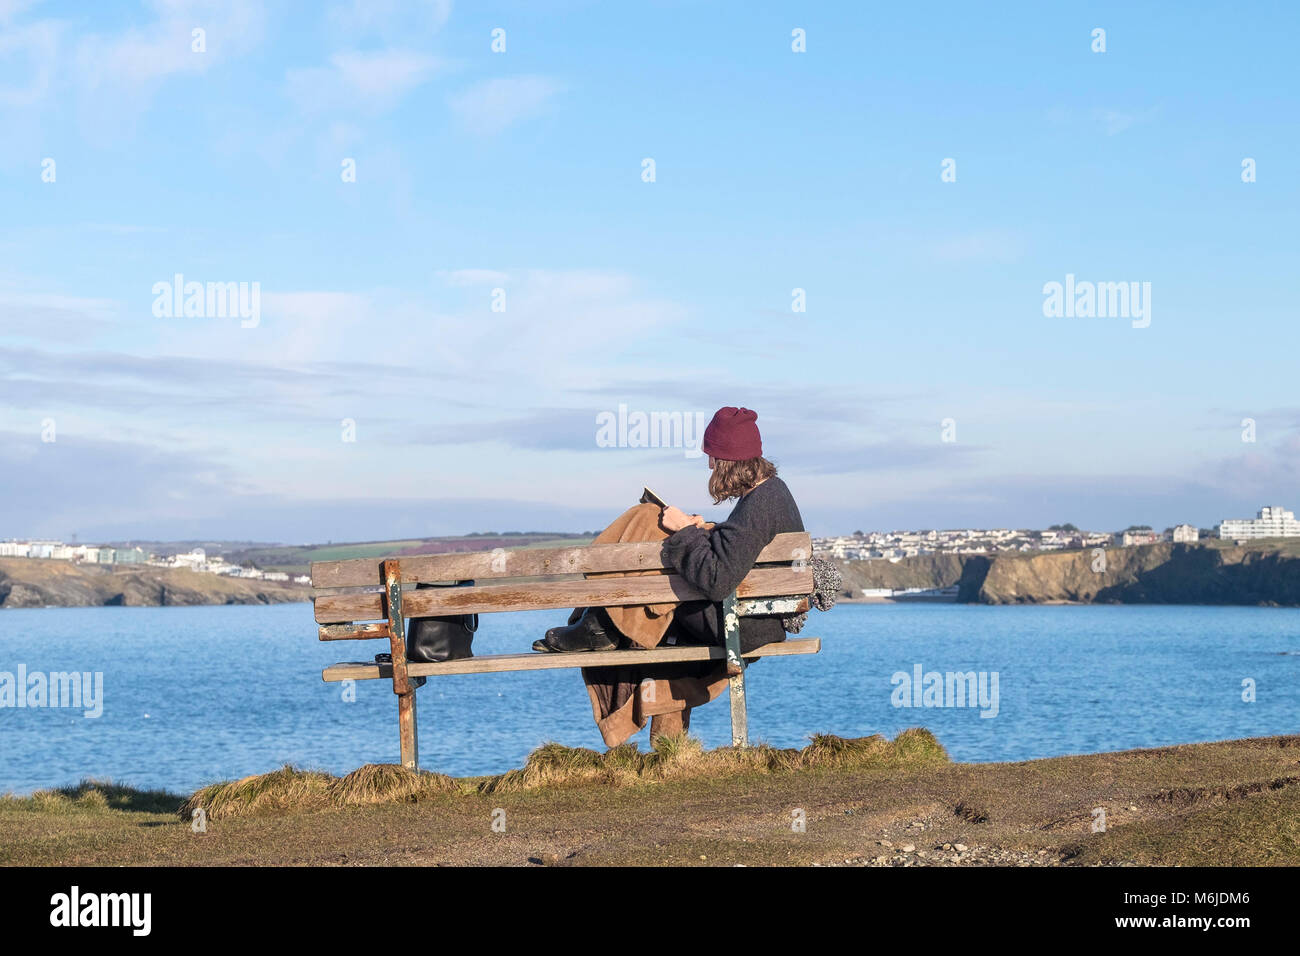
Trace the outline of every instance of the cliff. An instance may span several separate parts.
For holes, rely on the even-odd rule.
[[[310,593],[306,586],[249,579],[240,579],[182,569],[169,569],[141,566],[116,568],[74,564],[70,562],[20,558],[0,558],[0,608],[24,608],[54,606],[154,606],[232,604],[264,604],[307,601]]]
[[[935,554],[906,558],[894,564],[886,561],[852,561],[842,563],[845,588],[959,586],[959,602],[994,604],[1069,602],[1092,603],[1148,603],[1300,606],[1300,541],[1255,542],[1241,547],[1216,540],[1191,544],[1167,544],[1105,549],[1103,569],[1092,550],[976,555]]]

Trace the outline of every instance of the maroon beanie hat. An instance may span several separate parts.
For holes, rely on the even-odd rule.
[[[718,460],[741,461],[762,456],[761,437],[756,423],[757,413],[746,408],[725,407],[718,410],[705,430],[700,448],[708,455]]]

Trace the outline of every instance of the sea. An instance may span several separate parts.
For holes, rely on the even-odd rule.
[[[815,734],[892,736],[909,727],[929,728],[956,761],[996,762],[1300,732],[1300,608],[1184,606],[991,606],[923,603],[841,605],[825,613],[813,611],[801,637],[821,637],[821,654],[759,661],[747,671],[750,740],[800,748]],[[397,704],[389,683],[325,684],[321,668],[341,660],[365,660],[385,649],[381,641],[319,643],[308,604],[263,606],[43,608],[0,611],[0,794],[72,785],[88,778],[186,794],[207,784],[293,765],[341,774],[368,762],[398,762]],[[497,773],[522,765],[529,752],[546,742],[604,749],[578,669],[437,677],[417,692],[421,767],[459,776]],[[557,611],[482,616],[475,653],[522,652],[566,615]],[[80,707],[16,706],[20,668],[30,689],[49,673],[81,673],[91,693]],[[690,732],[710,748],[730,743],[730,712],[725,696],[695,711]],[[648,747],[646,730],[633,740]]]

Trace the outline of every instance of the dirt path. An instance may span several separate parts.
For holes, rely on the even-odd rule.
[[[621,789],[600,785],[488,795],[438,795],[416,803],[212,820],[204,834],[166,813],[112,810],[50,811],[0,803],[0,862],[8,864],[170,864],[671,865],[949,865],[1300,864],[1300,737],[1280,737],[1092,755],[1010,764],[949,764],[915,770],[814,770],[642,784]],[[1105,832],[1092,832],[1097,808],[1105,809]]]

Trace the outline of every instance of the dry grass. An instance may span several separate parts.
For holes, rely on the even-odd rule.
[[[115,810],[139,812],[162,813],[173,813],[184,798],[170,792],[158,790],[140,790],[106,781],[85,779],[76,786],[53,789],[39,790],[26,797],[20,797],[9,794],[0,797],[0,809],[6,809],[63,815],[87,813],[103,813]]]
[[[270,773],[214,784],[199,790],[181,805],[178,813],[188,820],[196,809],[202,809],[211,820],[271,812],[293,812],[388,803],[416,802],[421,798],[457,790],[454,779],[444,775],[422,771],[411,771],[399,765],[385,764],[367,764],[341,778],[322,771],[302,770],[288,765]]]
[[[592,750],[569,748],[550,742],[529,755],[524,767],[484,781],[477,788],[484,793],[516,792],[544,788],[592,785],[625,786],[641,783],[748,774],[786,773],[823,768],[864,769],[883,767],[912,768],[949,761],[946,752],[929,731],[913,727],[890,742],[880,735],[863,738],[843,738],[833,735],[817,735],[801,750],[775,748],[765,744],[741,749],[727,747],[705,752],[699,741],[684,735],[657,737],[652,750],[643,754],[632,745],[619,746],[603,754]]]
[[[947,754],[929,731],[917,728],[902,732],[893,742],[880,736],[852,739],[817,734],[803,750],[779,749],[764,745],[743,749],[723,748],[706,752],[698,740],[685,735],[659,737],[649,752],[641,752],[631,743],[602,752],[547,743],[530,754],[524,767],[491,777],[463,780],[389,764],[368,764],[342,778],[326,773],[287,766],[270,773],[211,785],[198,791],[180,806],[179,814],[188,820],[199,807],[213,820],[265,813],[310,811],[352,806],[414,802],[438,795],[461,793],[506,793],[595,785],[624,787],[638,784],[757,773],[784,773],[822,768],[861,769],[880,767],[911,768],[948,761]]]

